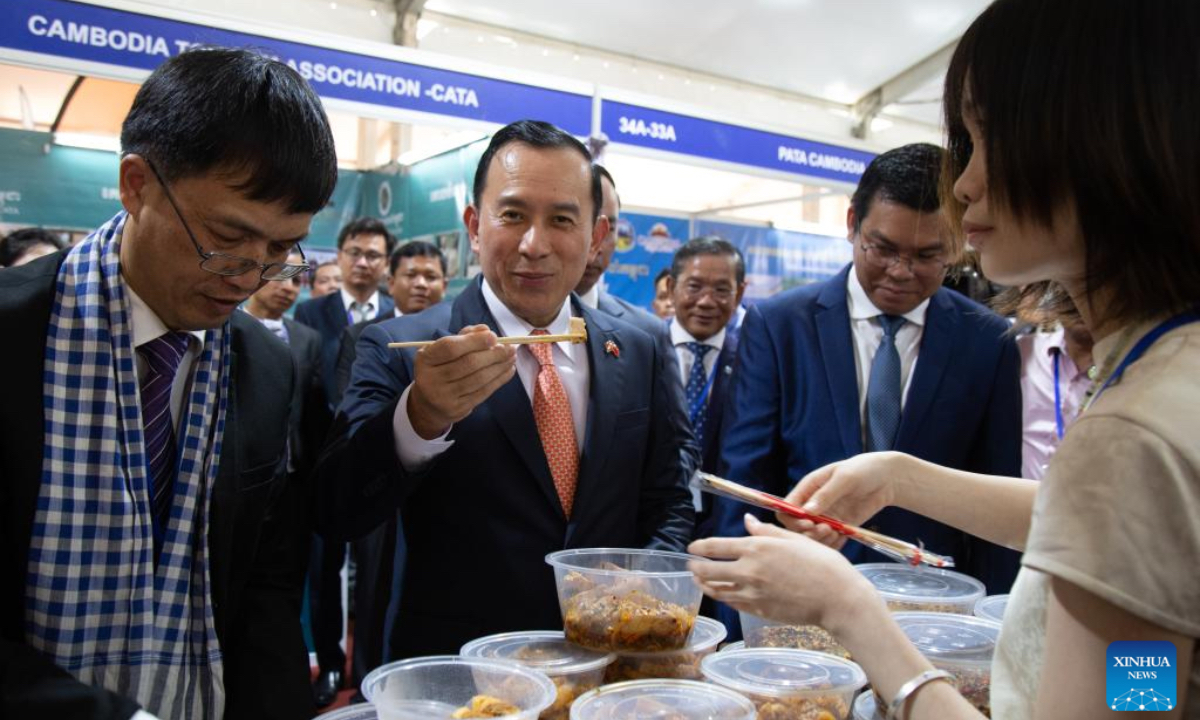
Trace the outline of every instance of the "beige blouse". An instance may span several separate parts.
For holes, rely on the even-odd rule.
[[[1011,594],[993,666],[992,718],[1003,720],[1034,717],[1044,654],[1045,619],[1051,576],[1062,578],[1151,623],[1193,638],[1200,638],[1200,323],[1192,323],[1164,335],[1070,427],[1039,489],[1022,569]],[[1200,642],[1194,644],[1190,678],[1179,678],[1179,692],[1187,691],[1184,717],[1200,719]],[[1120,341],[1121,332],[1097,342],[1093,354],[1101,363]],[[1132,336],[1136,341],[1158,323],[1138,327]]]

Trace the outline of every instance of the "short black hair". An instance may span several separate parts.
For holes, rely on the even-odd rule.
[[[739,249],[730,242],[718,236],[710,235],[692,239],[683,244],[675,253],[669,271],[669,276],[676,281],[682,272],[687,261],[694,257],[702,255],[720,255],[731,256],[735,258],[735,266],[736,280],[739,285],[743,283],[745,278],[745,265],[743,256]]]
[[[40,227],[31,227],[16,230],[0,240],[0,267],[9,267],[18,261],[31,249],[39,245],[49,245],[58,250],[65,248],[67,244],[57,235]]]
[[[249,50],[205,47],[185,51],[159,65],[139,89],[121,130],[122,154],[137,154],[149,160],[168,182],[217,170],[240,182],[234,187],[252,201],[283,202],[291,213],[314,213],[325,207],[337,182],[337,160],[332,134],[319,98],[299,74],[285,64]]]
[[[964,123],[964,112],[979,119],[986,157],[988,205],[1040,227],[1050,227],[1057,210],[1070,207],[1078,219],[1085,251],[1085,292],[1108,288],[1108,313],[1126,324],[1176,312],[1200,303],[1200,136],[1195,127],[1200,111],[1200,66],[1194,48],[1200,33],[1200,4],[1190,0],[997,0],[978,17],[960,39],[946,74],[943,111],[949,142],[942,188],[951,224],[958,231],[964,207],[954,198],[953,183],[964,171],[975,147]],[[1068,315],[1076,311],[1062,288],[1040,281],[1024,288],[1031,301],[1052,306],[1055,314]]]
[[[657,287],[658,283],[662,281],[663,279],[672,277],[671,271],[671,267],[665,267],[659,271],[654,280],[654,286]]]
[[[381,220],[371,217],[362,217],[351,221],[340,230],[335,246],[340,250],[348,239],[361,235],[382,235],[385,241],[386,253],[390,256],[396,244],[396,240]]]
[[[592,155],[581,142],[569,133],[549,123],[533,120],[522,120],[510,124],[502,128],[494,134],[479,161],[474,178],[473,187],[474,203],[478,206],[486,185],[486,176],[493,158],[500,149],[506,145],[515,142],[526,144],[538,149],[554,149],[563,148],[577,151],[587,160],[591,169],[591,194],[593,202],[592,219],[594,223],[599,216],[602,199],[602,191],[600,183],[600,171],[592,162]]]
[[[617,205],[618,211],[620,210],[622,205],[619,192],[617,192],[617,187],[614,179],[609,171],[601,165],[595,163],[594,167],[595,171],[601,178],[606,179],[612,186]],[[616,229],[615,224],[612,229],[615,233]]]
[[[439,260],[443,276],[448,275],[447,262],[445,256],[439,247],[429,242],[418,240],[413,240],[400,245],[390,256],[389,263],[389,272],[394,276],[400,263],[403,258],[424,257],[435,257]]]
[[[855,214],[855,233],[859,231],[873,201],[877,199],[894,202],[921,213],[935,212],[940,208],[939,181],[943,157],[943,149],[928,143],[915,143],[893,149],[876,156],[866,168],[851,199],[851,206]]]

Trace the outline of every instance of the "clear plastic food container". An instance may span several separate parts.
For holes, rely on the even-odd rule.
[[[1009,598],[1009,594],[988,596],[979,600],[974,607],[974,616],[979,617],[997,622],[1002,622]]]
[[[966,575],[952,571],[932,568],[916,567],[894,563],[870,563],[855,566],[875,587],[891,610],[953,613],[970,615],[977,601],[985,595],[984,585],[979,581]]]
[[[545,674],[516,662],[506,660],[449,656],[433,656],[403,660],[382,666],[367,675],[362,684],[362,692],[376,709],[379,720],[439,720],[487,717],[503,717],[507,720],[534,720],[555,701],[556,687]]]
[[[658,679],[625,682],[607,685],[592,691],[579,698],[571,709],[570,720],[755,720],[755,707],[748,699],[737,693],[714,685],[695,681]]]
[[[732,643],[729,643],[720,649],[719,652],[728,652],[745,649],[745,641],[737,641]]]
[[[651,653],[618,653],[616,659],[606,670],[605,683],[646,679],[682,679],[701,680],[700,664],[703,658],[715,651],[718,645],[728,635],[723,623],[704,617],[697,617],[686,647],[680,650]]]
[[[855,720],[885,720],[884,714],[877,709],[877,701],[874,693],[870,691],[865,691],[858,696],[855,701],[853,707],[853,716]]]
[[[540,714],[540,720],[566,720],[571,704],[582,694],[601,685],[604,681],[606,669],[615,658],[614,654],[595,651],[568,643],[561,631],[531,631],[499,634],[485,637],[472,641],[463,646],[460,653],[463,657],[493,658],[514,661],[543,672],[557,687],[554,703]]]
[[[866,683],[866,674],[857,664],[828,654],[794,649],[771,648],[747,649],[721,652],[707,657],[702,663],[703,675],[710,681],[736,691],[748,697],[756,706],[759,720],[844,720],[849,717],[854,696]]]
[[[571,642],[595,650],[629,652],[655,652],[685,648],[699,608],[701,593],[686,566],[692,555],[662,551],[606,548],[563,550],[547,555],[546,560],[554,569],[566,638]]]
[[[740,619],[745,645],[750,648],[793,648],[826,653],[847,659],[852,659],[851,654],[842,646],[824,629],[815,625],[790,625],[771,621],[749,613],[740,612]]]
[[[360,703],[329,712],[320,714],[313,719],[315,720],[377,720],[378,716],[374,706],[368,703]]]
[[[990,718],[990,696],[991,666],[996,644],[1000,631],[1000,623],[972,616],[914,612],[910,613],[895,613],[893,617],[911,641],[934,666],[950,672],[957,690],[981,712]]]

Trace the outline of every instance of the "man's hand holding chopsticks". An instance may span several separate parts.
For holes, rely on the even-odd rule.
[[[469,415],[472,410],[513,377],[516,371],[516,346],[497,345],[497,337],[485,324],[465,327],[456,335],[444,337],[417,352],[414,367],[414,380],[408,399],[407,411],[414,430],[425,440],[441,436],[455,423]]]

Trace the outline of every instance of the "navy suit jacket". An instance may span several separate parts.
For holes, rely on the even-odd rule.
[[[405,472],[396,457],[392,420],[400,394],[412,381],[415,350],[388,350],[387,342],[437,338],[479,322],[498,330],[476,280],[452,303],[443,303],[419,313],[367,326],[359,340],[353,374],[316,473],[321,493],[320,522],[326,533],[347,538],[363,535],[401,510],[408,554],[392,655],[398,657],[455,652],[465,641],[495,632],[562,627],[553,574],[543,556],[563,548],[607,546],[682,550],[691,535],[693,515],[679,452],[687,432],[680,407],[674,409],[669,364],[650,337],[627,323],[572,303],[586,322],[590,385],[588,419],[571,519],[562,510],[539,439],[529,396],[516,376],[450,430],[454,445],[416,473]]]
[[[783,496],[810,471],[863,452],[858,389],[846,289],[849,265],[832,280],[791,290],[753,305],[742,324],[734,405],[722,446],[722,473],[731,480]],[[1019,385],[1019,357],[1005,320],[961,295],[943,288],[931,298],[919,354],[903,411],[895,449],[951,468],[1018,477],[1021,459],[1021,399]],[[955,557],[960,569],[988,583],[989,592],[1007,592],[1018,568],[1019,555],[939,523],[896,508],[888,508],[867,522],[866,526]],[[720,534],[744,535],[742,518],[747,506],[722,499],[717,502]],[[877,561],[883,557],[850,542],[844,551],[855,562]]]
[[[331,408],[336,406],[337,392],[336,369],[338,352],[343,330],[351,324],[340,292],[335,291],[324,296],[306,301],[297,306],[294,314],[295,320],[317,331],[321,338],[321,382],[325,392],[327,401]],[[394,310],[394,304],[391,298],[384,293],[380,293],[377,315],[390,316]]]

